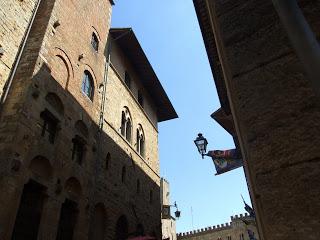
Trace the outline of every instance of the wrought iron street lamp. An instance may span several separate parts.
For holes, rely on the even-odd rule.
[[[197,138],[194,141],[195,145],[196,145],[199,152],[202,156],[202,160],[203,159],[205,154],[206,154],[207,145],[208,143],[206,137],[205,139],[201,133],[199,133]]]
[[[176,203],[177,202],[174,202],[174,206],[176,209],[175,213],[175,217],[178,219],[180,217],[181,213],[178,209],[178,207]]]
[[[180,217],[181,213],[178,209],[178,207],[175,201],[174,204],[175,205],[163,205],[162,208],[162,218],[165,219],[169,219],[173,218],[171,217],[170,208],[175,206],[176,210],[174,213],[176,218],[178,219]]]

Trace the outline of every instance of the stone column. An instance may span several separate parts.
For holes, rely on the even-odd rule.
[[[11,239],[11,235],[14,227],[16,215],[19,207],[20,200],[23,190],[24,185],[10,178],[6,178],[1,181],[0,186],[1,191],[0,192],[0,239],[8,240]]]
[[[43,209],[40,226],[39,228],[38,239],[45,240],[55,240],[58,228],[60,213],[61,206],[62,202],[57,199],[49,195],[44,204]]]

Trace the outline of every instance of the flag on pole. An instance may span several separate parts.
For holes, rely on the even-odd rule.
[[[245,205],[244,209],[249,213],[250,217],[255,218],[255,213],[252,207],[249,206],[245,201],[242,195],[241,196],[243,201]]]
[[[241,153],[236,149],[231,149],[227,150],[216,150],[210,151],[206,154],[211,157],[214,163],[217,172],[216,175],[218,175],[232,170],[240,167],[243,166],[243,162],[241,157]]]

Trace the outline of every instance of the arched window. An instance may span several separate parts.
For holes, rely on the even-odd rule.
[[[154,191],[150,190],[149,195],[149,202],[152,203],[153,203],[153,192]]]
[[[130,90],[131,87],[131,78],[127,71],[125,71],[125,83]]]
[[[126,140],[129,142],[131,142],[131,134],[132,126],[130,118],[128,120],[127,118],[126,129]]]
[[[137,131],[136,140],[136,149],[139,154],[143,157],[145,157],[145,141],[144,132],[141,125],[139,124]]]
[[[97,35],[94,33],[92,33],[91,44],[93,48],[97,53],[98,51],[99,45],[99,41]]]
[[[138,91],[138,101],[141,107],[143,108],[144,106],[144,99],[141,91],[139,89]]]
[[[122,168],[121,179],[122,183],[125,183],[126,179],[126,168],[124,165]]]
[[[106,227],[106,213],[104,205],[101,203],[100,203],[95,206],[95,208],[93,218],[91,222],[89,230],[90,238],[92,240],[103,240],[105,239]]]
[[[130,113],[127,107],[126,106],[122,112],[121,123],[121,135],[126,138],[127,141],[131,143],[132,136],[131,131],[132,133],[132,123]]]
[[[144,236],[145,234],[144,228],[142,224],[138,224],[136,228],[136,234],[134,235],[139,236]]]
[[[64,107],[62,102],[60,98],[54,93],[51,92],[47,94],[45,98],[46,100],[55,111],[60,114],[63,115],[64,111]]]
[[[136,192],[138,194],[140,194],[140,181],[141,180],[137,179]]]
[[[89,132],[88,128],[85,123],[81,120],[78,120],[75,124],[75,128],[80,135],[82,135],[84,138],[88,138],[89,136]]]
[[[128,221],[125,215],[123,215],[117,220],[116,227],[116,234],[115,239],[118,240],[124,240],[128,238]]]
[[[85,71],[84,74],[82,84],[82,92],[92,100],[93,100],[94,87],[93,82],[93,78],[89,71]]]
[[[108,153],[105,160],[105,168],[107,171],[110,167],[111,155],[112,154]]]
[[[72,140],[73,144],[72,153],[72,160],[76,161],[79,165],[82,165],[83,160],[84,160],[86,148],[86,142],[83,138],[78,135],[76,135]]]
[[[42,112],[41,112],[40,116],[42,121],[42,129],[41,136],[48,139],[51,144],[53,144],[55,140],[56,133],[58,129],[58,124],[59,122],[57,118],[50,112],[47,109]]]

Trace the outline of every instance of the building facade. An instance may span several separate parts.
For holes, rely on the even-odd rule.
[[[109,29],[113,1],[99,1],[25,0],[23,1],[1,1],[0,44],[4,50],[1,56],[1,86],[5,86],[2,96],[0,122],[0,206],[7,206],[0,209],[0,239],[60,239],[125,239],[140,235],[149,235],[161,239],[161,218],[158,143],[158,122],[176,118],[177,115],[141,47],[132,29]]]
[[[193,0],[221,104],[221,108],[212,115],[234,138],[236,145],[241,151],[244,162],[244,167],[252,202],[255,210],[260,239],[273,240],[320,239],[320,207],[319,203],[320,189],[319,182],[315,182],[320,170],[320,136],[320,117],[319,98],[316,94],[317,90],[311,83],[310,71],[301,57],[300,53],[308,49],[310,44],[300,45],[298,51],[286,24],[295,23],[291,30],[304,26],[304,33],[296,34],[295,38],[304,38],[309,25],[313,33],[308,35],[309,39],[314,36],[319,40],[320,8],[318,1],[270,1],[256,0],[248,1],[230,0],[226,1],[216,0]],[[282,13],[278,15],[280,3],[287,5]],[[317,40],[313,45],[316,50],[319,46]],[[279,19],[292,19],[285,23]]]
[[[171,211],[170,214],[165,214],[162,210],[162,239],[167,240],[176,240],[176,219],[172,216],[171,215]],[[172,206],[171,202],[170,201],[170,186],[169,182],[165,179],[161,178],[160,186],[161,198],[161,206]]]
[[[177,239],[180,240],[239,240],[253,240],[251,239],[259,240],[258,232],[256,226],[254,219],[247,215],[240,214],[240,216],[236,215],[231,217],[231,222],[211,227],[208,227],[197,230],[177,234]]]

